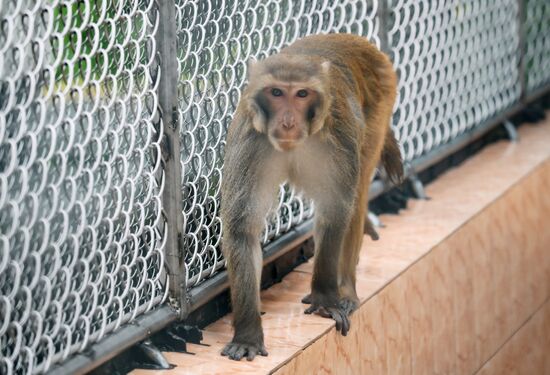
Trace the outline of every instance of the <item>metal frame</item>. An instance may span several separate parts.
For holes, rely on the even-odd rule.
[[[105,337],[91,348],[85,352],[75,355],[63,363],[49,370],[49,374],[85,374],[109,360],[133,345],[177,320],[178,316],[174,309],[166,305],[158,308],[148,313],[138,317],[133,322],[122,327],[114,333]]]
[[[525,0],[517,0],[518,7],[519,41],[519,45],[518,52],[519,56],[518,63],[519,64],[518,68],[520,76],[519,77],[521,90],[520,97],[522,99],[524,99],[527,87],[526,82],[525,70],[525,66],[526,66],[524,57],[525,55]]]
[[[379,19],[379,24],[380,30],[379,34],[380,44],[380,50],[389,55],[390,53],[390,49],[388,39],[388,32],[384,32],[388,30],[388,0],[379,0],[379,7],[377,10],[377,15]]]
[[[176,52],[177,48],[176,37],[176,22],[174,13],[175,5],[174,0],[158,1],[159,22],[156,40],[158,46],[160,79],[158,85],[160,118],[159,126],[164,134],[162,154],[164,167],[163,211],[166,221],[165,233],[166,237],[166,267],[168,275],[170,304],[175,308],[181,320],[186,317],[188,311],[186,293],[186,269],[182,247],[183,211],[183,197],[181,188],[182,176],[180,157],[180,146],[179,125],[177,109],[177,81],[178,81]]]

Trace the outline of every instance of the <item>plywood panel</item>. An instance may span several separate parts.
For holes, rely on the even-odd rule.
[[[480,375],[487,375],[516,374],[520,375],[527,374],[550,374],[550,361],[549,357],[550,349],[550,302],[546,302],[541,308],[536,311],[532,317],[522,326],[515,333],[494,356],[485,363],[478,373]]]

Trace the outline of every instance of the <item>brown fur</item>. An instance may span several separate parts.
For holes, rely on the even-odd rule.
[[[228,132],[222,190],[223,247],[230,280],[235,333],[233,340],[224,349],[223,354],[238,360],[245,356],[251,360],[257,354],[267,355],[263,342],[260,313],[259,285],[261,268],[261,250],[258,239],[263,227],[263,220],[275,197],[278,184],[287,180],[315,200],[316,208],[314,240],[316,249],[311,295],[304,299],[311,304],[306,313],[314,312],[335,319],[337,329],[345,335],[349,328],[349,315],[359,305],[355,288],[356,268],[364,229],[370,226],[365,220],[369,185],[375,168],[381,160],[390,177],[398,179],[402,174],[401,154],[389,125],[396,94],[396,75],[388,58],[364,38],[347,34],[308,36],[285,48],[279,54],[252,65],[249,85],[243,96]],[[314,91],[319,99],[307,110],[294,104],[295,99],[288,97],[288,104],[271,106],[277,98],[270,97],[271,88],[281,84]],[[271,133],[283,131],[280,118],[288,118],[281,111],[292,113],[295,144],[282,152]]]

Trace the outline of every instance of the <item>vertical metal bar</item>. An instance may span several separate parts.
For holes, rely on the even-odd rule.
[[[520,99],[522,102],[525,98],[527,91],[526,62],[526,13],[525,15],[526,7],[525,0],[517,0],[518,12],[518,31],[519,35],[518,42],[518,72],[520,84]]]
[[[169,293],[170,303],[177,309],[180,319],[185,318],[188,312],[188,303],[186,293],[186,273],[182,243],[183,215],[182,175],[180,157],[180,140],[177,103],[178,62],[176,55],[177,41],[175,13],[175,0],[157,0],[159,15],[159,23],[156,38],[160,68],[160,79],[158,86],[160,121],[164,135],[162,146],[162,152],[164,176],[164,188],[162,198],[163,211],[166,222],[165,234],[166,238],[165,255],[167,271],[169,278]]]
[[[379,21],[379,37],[381,45],[380,46],[381,51],[385,52],[390,58],[392,57],[391,50],[389,43],[389,11],[388,0],[379,0],[379,4],[377,14]]]

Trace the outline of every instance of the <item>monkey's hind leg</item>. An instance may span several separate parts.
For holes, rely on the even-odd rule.
[[[344,299],[341,304],[343,305],[344,309],[350,313],[356,309],[358,301],[355,291],[355,276],[346,281],[345,289],[348,289],[349,291],[344,290],[343,294],[351,297],[351,299]],[[364,233],[369,235],[373,241],[377,241],[380,238],[373,224],[367,215],[364,220]],[[354,267],[347,266],[341,265],[342,272],[343,274],[347,272],[349,274],[355,275],[355,271]],[[311,304],[311,293],[302,298],[301,302],[305,304]],[[341,259],[343,263],[345,260],[345,254]],[[342,253],[347,253],[345,248]],[[358,256],[359,251],[356,251],[356,252]],[[354,257],[358,259],[358,257]]]
[[[346,336],[350,327],[349,314],[341,303],[339,288],[339,261],[343,239],[345,234],[350,215],[341,207],[333,207],[328,209],[325,207],[318,210],[315,231],[315,240],[316,248],[311,290],[311,295],[305,300],[312,304],[304,311],[307,314],[317,313],[323,317],[332,318],[336,323],[336,329]]]
[[[351,299],[344,299],[341,303],[346,311],[353,312],[357,307],[357,303],[354,303],[354,301],[358,302],[357,295],[355,292],[355,277],[345,279],[343,295],[351,296]],[[374,225],[367,215],[365,217],[364,232],[370,236],[373,241],[378,241],[379,238],[378,233],[374,227]],[[342,274],[348,274],[355,275],[356,272],[353,266],[340,264]],[[306,295],[302,298],[302,302],[309,306],[311,303],[311,293]],[[342,255],[341,262],[346,262],[346,255]],[[343,252],[344,254],[347,252],[344,248]],[[356,252],[358,255],[359,253],[357,250]],[[358,257],[353,257],[356,258],[358,261]]]
[[[378,240],[378,235],[370,219],[367,214],[368,210],[368,191],[376,160],[364,158],[362,163],[366,164],[362,172],[357,199],[354,206],[352,216],[343,241],[342,253],[339,261],[339,265],[341,305],[345,312],[349,315],[359,307],[359,300],[356,290],[356,270],[359,259],[362,242],[365,233],[369,235],[373,240]]]
[[[341,299],[340,304],[343,310],[349,315],[359,307],[359,299],[356,292],[356,267],[358,262],[364,229],[366,225],[364,209],[363,211],[362,206],[358,204],[355,209],[355,211],[347,231],[346,236],[343,242],[343,248],[339,263],[340,279],[340,286],[339,284]]]

